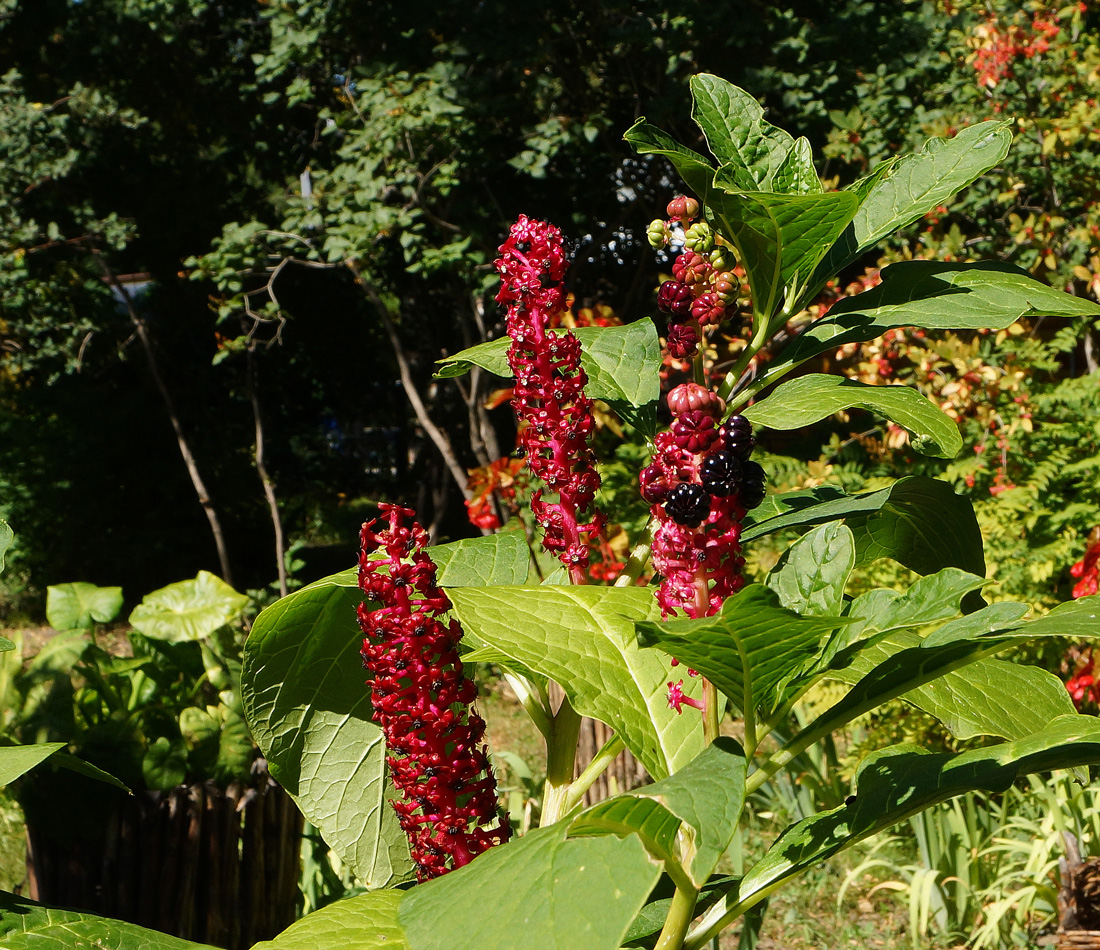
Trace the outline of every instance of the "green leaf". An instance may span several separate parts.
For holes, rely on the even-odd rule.
[[[893,263],[882,270],[882,284],[855,296],[839,301],[826,316],[812,324],[769,362],[744,394],[756,393],[802,362],[851,342],[863,342],[880,337],[887,329],[909,326],[937,329],[1005,328],[1025,317],[1050,316],[1065,317],[1100,316],[1100,306],[1086,298],[1073,296],[1037,282],[1016,266],[997,262],[959,264],[919,261]]]
[[[769,317],[778,309],[793,307],[805,288],[813,269],[827,248],[847,225],[858,206],[858,198],[845,192],[821,194],[785,195],[762,192],[724,192],[714,190],[706,207],[707,219],[716,230],[733,243],[746,270],[751,288],[756,313]],[[732,189],[736,184],[726,176],[724,167],[715,177],[715,188]]]
[[[96,622],[105,623],[115,619],[123,603],[122,587],[101,587],[88,583],[78,582],[47,587],[47,622],[56,630],[91,629]]]
[[[987,658],[979,660],[902,695],[901,699],[935,717],[959,740],[982,735],[1018,739],[1038,731],[1060,716],[1074,713],[1074,708],[1064,685],[1054,675],[1036,667]],[[863,647],[848,666],[826,676],[852,685],[898,652],[920,648],[923,640],[914,632],[901,630]]]
[[[634,635],[633,622],[661,616],[652,591],[633,588],[613,588],[544,586],[468,588],[449,591],[458,620],[479,641],[493,647],[534,672],[561,683],[576,711],[611,725],[654,778],[662,778],[687,764],[704,747],[700,717],[678,715],[667,706],[668,663],[657,652],[640,649]],[[686,685],[697,698],[700,689],[697,679]]]
[[[746,669],[750,682],[754,705],[767,708],[777,689],[794,670],[817,654],[824,636],[848,621],[838,617],[803,617],[781,606],[776,592],[761,585],[750,585],[727,600],[719,614],[706,618],[658,622],[640,621],[636,624],[638,641],[646,647],[655,646],[711,680],[739,710],[744,710]]]
[[[792,877],[865,838],[886,829],[931,806],[971,790],[1004,793],[1021,775],[1100,763],[1100,728],[1095,717],[1073,715],[1058,719],[1035,734],[1019,740],[957,754],[937,754],[911,746],[892,747],[870,755],[861,764],[855,779],[855,796],[849,803],[800,821],[784,831],[762,859],[712,913],[716,919],[723,912],[735,916]]]
[[[781,530],[845,519],[857,540],[857,564],[882,556],[890,556],[918,573],[931,574],[945,567],[956,567],[979,576],[986,575],[980,529],[969,500],[956,494],[948,483],[923,476],[905,476],[886,489],[850,496],[828,487],[769,496],[746,522],[742,534],[743,543]]]
[[[826,616],[840,616],[844,606],[844,591],[849,576],[855,565],[855,543],[851,530],[839,522],[831,522],[808,532],[785,551],[778,564],[768,575],[765,584],[777,593],[782,606],[801,615]]]
[[[76,911],[48,908],[22,897],[0,891],[0,944],[6,950],[81,950],[85,948],[108,948],[112,950],[215,950],[213,948],[143,928],[133,924]]]
[[[624,947],[647,946],[639,942],[642,938],[658,933],[663,927],[672,904],[672,896],[675,889],[670,879],[665,875],[650,896],[649,900],[632,923],[623,941]],[[701,913],[722,897],[740,878],[726,875],[713,875],[700,892],[696,906],[696,914]]]
[[[352,570],[309,584],[269,607],[257,617],[245,646],[242,671],[242,693],[247,721],[275,779],[287,790],[309,821],[363,883],[373,889],[412,879],[412,866],[406,839],[387,800],[391,793],[385,781],[385,748],[381,730],[371,720],[373,712],[360,652],[363,636],[356,621],[356,608],[363,598]]]
[[[954,458],[963,446],[957,424],[917,390],[904,385],[872,385],[830,374],[810,374],[782,384],[766,398],[745,410],[742,414],[756,425],[779,430],[788,430],[810,425],[839,411],[858,408],[881,415],[905,428],[914,436],[912,447],[924,454],[941,458]]]
[[[401,902],[398,917],[411,950],[480,950],[523,946],[524,950],[559,950],[582,947],[586,950],[616,950],[660,875],[660,867],[651,861],[637,836],[566,838],[568,823],[563,821],[486,852],[468,865],[410,890]]]
[[[857,621],[843,631],[849,641],[861,639],[873,633],[924,626],[938,621],[947,620],[959,614],[961,600],[966,594],[980,589],[988,583],[985,579],[956,568],[947,568],[936,573],[920,578],[903,593],[894,590],[878,588],[861,595],[852,602],[847,615]]]
[[[182,740],[171,741],[163,735],[150,745],[146,751],[142,760],[142,777],[149,788],[157,790],[167,790],[184,783],[188,776],[186,747]]]
[[[207,637],[221,627],[235,621],[249,602],[248,597],[239,593],[215,575],[201,570],[194,579],[175,583],[147,595],[128,617],[130,624],[143,635],[172,642],[198,641]]]
[[[16,646],[14,642],[6,637],[0,636],[0,652],[6,652],[14,650]]]
[[[981,534],[970,500],[956,493],[948,483],[936,479],[912,476],[900,479],[890,489],[879,510],[847,520],[857,540],[857,564],[864,564],[881,557],[889,557],[921,575],[933,574],[946,567],[955,567],[978,576],[985,576],[984,552]]]
[[[115,787],[127,792],[131,791],[128,786],[115,776],[101,769],[82,759],[63,751],[54,753],[50,758],[50,766],[57,766]]]
[[[36,766],[65,746],[65,742],[52,742],[30,745],[17,745],[0,747],[0,787],[5,786]]]
[[[653,320],[643,319],[624,326],[608,327],[583,327],[570,331],[580,340],[582,347],[581,364],[589,378],[584,392],[591,398],[622,402],[636,408],[654,402],[659,394],[660,345]],[[464,375],[475,365],[504,378],[512,376],[506,355],[512,341],[507,336],[472,347],[438,361],[437,377],[445,378]]]
[[[802,137],[796,140],[791,150],[776,172],[774,180],[774,188],[776,192],[796,194],[809,194],[822,193],[824,189],[813,162],[812,150],[808,138]]]
[[[703,132],[710,150],[727,178],[738,190],[767,192],[784,190],[776,186],[777,175],[786,184],[794,178],[789,160],[796,143],[789,133],[763,120],[763,109],[754,97],[738,87],[714,75],[703,73],[691,77],[690,84],[693,97],[692,118]],[[799,149],[794,160],[800,165],[806,150]],[[814,168],[810,159],[810,172]]]
[[[389,889],[370,892],[331,904],[297,921],[272,940],[255,944],[251,950],[334,950],[340,948],[359,950],[410,950],[403,929],[397,919],[399,906],[406,891]]]
[[[434,546],[427,549],[438,569],[437,581],[440,587],[456,587],[524,584],[530,570],[530,554],[523,531],[502,531],[496,534]]]
[[[624,135],[624,140],[639,154],[655,154],[667,158],[672,164],[690,190],[702,201],[707,201],[713,180],[715,169],[705,157],[678,143],[670,136],[641,117],[634,124]]]
[[[583,811],[570,825],[570,835],[637,833],[654,856],[667,861],[669,856],[684,868],[695,888],[703,886],[728,848],[737,829],[743,804],[746,763],[743,748],[730,737],[719,737],[690,763],[674,775],[599,803]]]
[[[4,563],[7,552],[10,548],[14,540],[14,533],[9,524],[5,521],[0,521],[0,571],[4,570]]]
[[[884,237],[910,224],[949,199],[1006,157],[1012,140],[1008,122],[991,120],[964,129],[952,138],[931,138],[919,152],[900,157],[853,186],[862,193],[861,205],[850,226],[819,267],[813,283],[820,286]]]

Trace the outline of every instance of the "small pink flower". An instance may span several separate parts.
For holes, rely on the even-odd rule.
[[[683,681],[682,679],[676,683],[670,681],[667,685],[668,691],[668,705],[678,714],[682,712],[682,707],[685,705],[701,710],[703,709],[703,702],[684,695],[683,690]]]

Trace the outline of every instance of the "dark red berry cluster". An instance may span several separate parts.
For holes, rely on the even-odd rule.
[[[673,278],[664,282],[658,290],[658,308],[668,316],[667,348],[670,356],[679,359],[694,357],[703,327],[717,325],[733,315],[741,283],[731,271],[728,250],[718,243],[710,227],[703,221],[692,223],[700,211],[698,201],[679,195],[667,205],[668,220],[656,219],[647,227],[647,237],[654,248],[665,247],[673,238],[672,226],[678,223],[684,228],[684,246],[672,265]]]
[[[531,501],[532,510],[544,532],[543,545],[562,560],[578,584],[584,582],[589,561],[589,541],[599,535],[606,518],[592,506],[600,481],[587,440],[594,427],[590,401],[585,394],[586,375],[580,364],[581,345],[573,333],[548,330],[551,320],[566,310],[566,294],[562,283],[568,266],[561,232],[555,226],[521,216],[500,248],[501,257],[495,263],[503,282],[495,300],[507,306],[508,333],[512,341],[507,357],[516,379],[512,404],[523,424],[519,438],[532,472],[559,498],[557,502],[545,502],[539,489]]]
[[[657,522],[652,550],[653,563],[663,579],[657,595],[665,617],[682,611],[691,618],[715,614],[727,597],[743,587],[740,530],[746,511],[759,505],[764,496],[764,470],[749,458],[755,445],[751,426],[743,416],[733,416],[719,424],[726,405],[716,394],[697,384],[685,383],[669,392],[668,403],[673,419],[670,429],[656,435],[654,459],[640,474],[640,492]]]
[[[509,837],[509,825],[498,813],[496,785],[482,740],[486,724],[471,707],[477,688],[465,677],[456,647],[463,633],[456,620],[442,619],[452,604],[436,583],[436,567],[425,550],[427,536],[410,509],[384,504],[378,507],[389,526],[376,531],[376,520],[362,526],[358,584],[370,599],[358,607],[358,619],[365,636],[362,649],[365,667],[371,671],[373,718],[384,731],[390,777],[403,798],[392,802],[408,840],[420,882],[467,864],[472,858]]]

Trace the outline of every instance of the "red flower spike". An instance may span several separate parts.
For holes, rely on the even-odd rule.
[[[442,619],[452,604],[436,584],[436,567],[424,550],[428,537],[409,509],[383,504],[378,507],[389,527],[375,531],[375,520],[362,526],[358,585],[382,606],[366,602],[358,607],[358,619],[365,636],[361,653],[373,676],[370,682],[374,721],[382,728],[387,748],[387,766],[402,799],[391,802],[409,841],[419,881],[425,881],[467,864],[475,856],[510,837],[510,827],[498,812],[495,782],[484,746],[479,746],[486,724],[470,706],[476,696],[476,686],[464,676],[457,649],[462,632],[457,622]]]
[[[584,391],[587,378],[580,364],[581,345],[572,333],[549,330],[547,326],[567,308],[562,282],[567,268],[562,234],[555,226],[521,216],[500,248],[501,257],[494,263],[503,280],[497,301],[508,305],[507,324],[512,343],[507,358],[516,379],[512,403],[520,420],[526,423],[519,436],[530,470],[558,495],[558,502],[544,502],[540,491],[532,497],[531,509],[543,530],[543,547],[556,554],[569,571],[575,583],[584,583],[589,562],[588,542],[598,537],[606,520],[594,507],[594,497],[600,482],[587,440],[594,428],[591,403]]]

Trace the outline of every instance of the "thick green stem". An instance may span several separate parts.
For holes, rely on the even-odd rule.
[[[567,812],[577,805],[591,786],[625,747],[625,743],[618,734],[612,736],[596,754],[588,765],[570,786],[567,793],[564,805],[563,812]]]
[[[547,772],[544,788],[540,827],[551,825],[567,812],[566,804],[572,782],[581,720],[581,716],[573,709],[567,697],[563,696],[560,707],[551,720],[547,742]]]
[[[754,311],[753,316],[754,333],[751,341],[742,352],[726,376],[717,394],[724,399],[728,399],[735,386],[755,355],[764,345],[767,341],[770,320],[762,314]]]
[[[696,890],[677,887],[663,928],[654,950],[681,950],[689,927],[693,918],[698,895]]]

